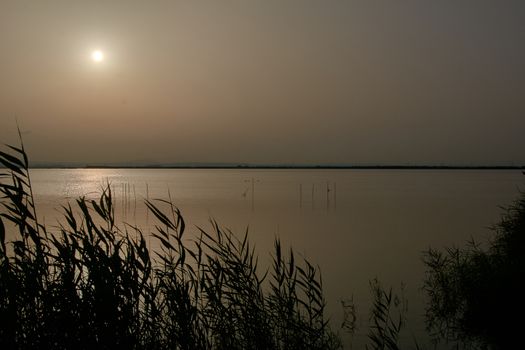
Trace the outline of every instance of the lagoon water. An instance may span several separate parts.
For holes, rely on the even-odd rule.
[[[295,252],[321,267],[326,300],[328,304],[327,314],[331,319],[334,328],[338,328],[342,319],[340,300],[354,296],[361,326],[353,340],[354,348],[360,348],[366,338],[366,328],[370,299],[369,280],[377,276],[384,286],[393,286],[396,290],[403,282],[408,303],[408,322],[403,338],[410,345],[414,334],[424,346],[428,341],[424,328],[424,294],[421,289],[425,268],[422,262],[422,252],[430,247],[462,246],[470,237],[483,243],[490,235],[489,226],[497,222],[502,211],[500,207],[511,204],[524,180],[520,171],[512,170],[323,170],[187,169],[34,169],[31,173],[39,216],[49,226],[56,225],[60,206],[82,195],[95,199],[106,182],[111,183],[116,203],[116,215],[130,223],[145,227],[153,227],[152,217],[145,214],[144,198],[171,198],[181,211],[186,222],[189,237],[197,232],[196,226],[210,228],[209,219],[214,218],[223,226],[241,235],[247,229],[263,263],[269,263],[274,237],[279,237],[285,246],[293,246]]]

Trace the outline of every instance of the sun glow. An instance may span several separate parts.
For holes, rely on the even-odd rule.
[[[103,52],[99,50],[96,50],[91,53],[91,58],[93,61],[98,63],[103,61],[104,59],[104,54]]]

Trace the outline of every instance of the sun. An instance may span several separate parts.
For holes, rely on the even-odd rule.
[[[91,58],[94,62],[98,63],[103,61],[104,59],[104,53],[100,50],[96,50],[91,53]]]

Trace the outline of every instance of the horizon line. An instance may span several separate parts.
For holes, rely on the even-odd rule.
[[[47,163],[38,163],[35,165],[30,165],[30,168],[37,169],[371,169],[414,170],[423,169],[462,170],[521,170],[525,169],[525,165],[482,165],[478,164],[474,165],[442,165],[430,164],[426,165],[386,164],[372,164],[368,165],[358,164],[353,165],[345,164],[299,164],[295,165],[285,164],[251,164],[207,163],[156,164],[139,164],[135,165],[125,164],[73,164]]]

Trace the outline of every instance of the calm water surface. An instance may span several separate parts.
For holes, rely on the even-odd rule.
[[[498,221],[502,206],[509,205],[517,195],[517,190],[524,182],[520,171],[398,170],[257,170],[143,169],[86,169],[50,170],[38,169],[31,172],[40,217],[49,225],[56,225],[60,206],[82,195],[95,199],[106,182],[112,183],[118,216],[128,222],[145,227],[152,225],[152,218],[147,216],[143,202],[145,198],[168,198],[168,193],[182,212],[190,234],[196,232],[195,226],[209,227],[209,219],[214,218],[223,226],[241,234],[249,227],[250,236],[263,261],[269,262],[274,238],[279,236],[284,244],[293,246],[296,251],[321,267],[329,314],[336,328],[342,317],[339,301],[354,295],[361,323],[366,324],[370,297],[368,281],[377,276],[385,285],[397,287],[403,282],[409,303],[409,322],[404,337],[411,343],[412,332],[425,344],[423,317],[425,300],[421,288],[424,272],[421,253],[430,246],[438,248],[463,244],[472,237],[483,242],[489,235],[488,226]],[[354,342],[358,348],[366,335],[358,333]]]

